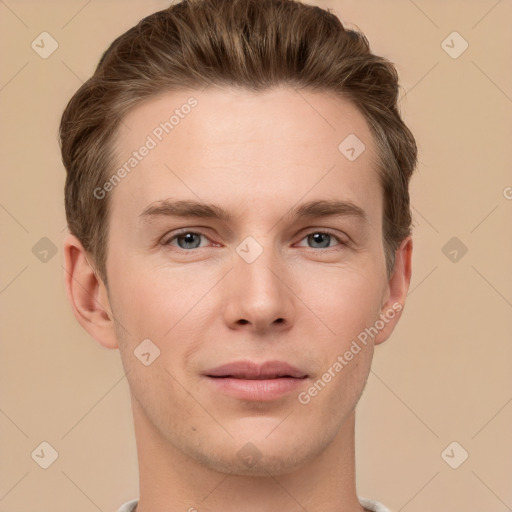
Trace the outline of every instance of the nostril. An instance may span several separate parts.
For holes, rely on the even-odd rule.
[[[250,323],[248,321],[244,319],[241,319],[237,322],[243,325],[248,324],[246,323]]]
[[[283,318],[279,318],[275,320],[275,323],[283,323],[284,321],[284,319]]]

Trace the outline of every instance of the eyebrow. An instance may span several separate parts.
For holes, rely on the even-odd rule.
[[[168,199],[159,201],[148,206],[139,216],[142,220],[160,216],[181,217],[210,218],[228,221],[232,218],[225,210],[215,205],[186,200],[174,201]]]
[[[225,210],[214,204],[209,204],[186,200],[174,201],[169,199],[165,199],[149,205],[139,216],[142,220],[151,219],[159,216],[189,218],[190,217],[215,219],[227,222],[232,221],[232,216]],[[363,221],[367,220],[366,213],[362,208],[350,201],[334,200],[319,200],[307,202],[293,208],[282,217],[288,219],[301,219],[318,218],[331,216],[344,217],[350,216],[358,218]]]
[[[295,217],[301,219],[306,218],[317,218],[331,216],[345,217],[350,216],[358,218],[363,221],[367,221],[366,213],[362,208],[350,201],[334,200],[320,200],[318,201],[312,201],[291,209],[285,216],[286,218]]]

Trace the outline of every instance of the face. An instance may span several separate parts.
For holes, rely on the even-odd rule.
[[[117,138],[117,169],[134,157],[109,192],[111,203],[107,268],[110,307],[117,321],[116,335],[137,413],[143,420],[147,435],[156,436],[166,445],[214,469],[240,474],[284,473],[318,456],[335,437],[361,396],[370,368],[374,345],[387,337],[395,324],[400,306],[392,307],[382,239],[383,200],[375,165],[376,151],[365,119],[350,103],[324,94],[278,88],[262,93],[226,89],[166,94],[140,105],[126,117]],[[351,138],[353,150],[338,147],[351,133],[365,145],[363,153]],[[241,456],[246,450],[260,459],[253,467]],[[162,125],[176,111],[172,124]]]

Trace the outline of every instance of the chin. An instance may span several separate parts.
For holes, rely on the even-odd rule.
[[[310,461],[320,453],[324,447],[311,443],[315,436],[306,436],[302,441],[297,438],[297,431],[293,437],[289,435],[279,436],[274,432],[269,437],[266,432],[262,436],[261,432],[254,438],[244,435],[242,439],[238,438],[231,439],[225,443],[216,443],[216,450],[206,452],[197,446],[188,451],[190,455],[202,464],[216,471],[241,476],[258,476],[265,477],[282,475],[292,473]]]

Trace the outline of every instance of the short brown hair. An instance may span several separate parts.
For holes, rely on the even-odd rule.
[[[210,85],[260,91],[279,85],[330,93],[351,101],[364,116],[374,137],[378,154],[378,170],[384,196],[383,239],[388,275],[393,270],[395,250],[411,231],[411,217],[408,184],[416,165],[417,149],[413,135],[402,120],[398,108],[398,73],[389,60],[371,53],[368,41],[362,33],[345,28],[340,20],[329,11],[294,0],[184,0],[145,18],[114,41],[103,55],[92,77],[83,84],[70,100],[61,118],[60,137],[63,163],[67,171],[65,190],[65,209],[69,228],[90,255],[101,278],[106,282],[109,197],[98,200],[92,192],[104,184],[113,171],[114,159],[113,140],[120,123],[129,110],[147,99],[168,91],[200,89]]]

